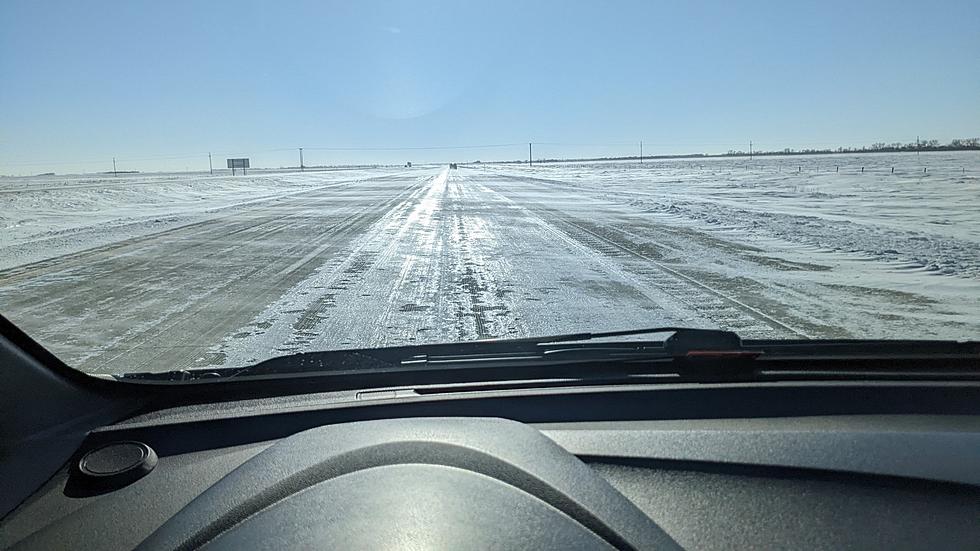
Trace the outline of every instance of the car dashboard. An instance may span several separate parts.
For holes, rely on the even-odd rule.
[[[552,389],[407,389],[313,394],[161,408],[89,431],[67,464],[0,523],[0,546],[18,549],[145,549],[329,547],[364,548],[723,549],[740,548],[980,548],[980,418],[974,413],[976,388],[972,385],[793,383],[760,385],[632,385]]]

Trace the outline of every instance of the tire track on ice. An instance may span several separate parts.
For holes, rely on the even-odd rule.
[[[587,250],[617,261],[615,265],[610,265],[610,272],[623,274],[621,268],[633,273],[635,277],[625,276],[641,288],[652,285],[663,294],[686,305],[699,316],[746,336],[768,336],[787,334],[797,337],[809,338],[804,330],[759,310],[729,295],[650,256],[589,229],[572,214],[538,204],[521,204],[483,184],[479,184],[492,193],[500,194],[516,208],[528,211],[528,218],[536,219],[540,225],[546,226],[563,241],[575,243]],[[643,266],[632,266],[627,260],[638,260],[643,262]],[[615,231],[608,227],[590,223],[607,231]],[[544,180],[549,185],[554,185],[558,181]],[[535,180],[534,185],[542,186],[541,182]],[[515,176],[512,180],[523,181]],[[674,247],[664,248],[676,251]]]
[[[243,329],[254,328],[224,339],[211,347],[212,352],[224,356],[222,363],[226,365],[244,365],[272,355],[293,353],[309,349],[318,342],[333,341],[328,346],[335,348],[337,339],[325,334],[322,325],[331,317],[328,312],[336,307],[336,296],[358,287],[364,274],[393,253],[398,241],[393,235],[406,231],[413,207],[428,187],[429,179],[423,179],[413,183],[406,198],[404,193],[392,199],[382,208],[384,212],[353,242],[348,242],[340,252],[265,308]],[[351,326],[347,329],[365,329]]]
[[[222,358],[220,353],[202,354],[225,334],[230,334],[248,320],[242,315],[258,305],[270,303],[293,287],[290,276],[319,258],[311,257],[303,265],[292,262],[292,271],[281,270],[282,264],[275,262],[259,265],[233,278],[208,288],[202,295],[194,297],[184,307],[168,313],[164,319],[139,332],[141,337],[135,340],[130,334],[126,340],[133,345],[126,348],[115,348],[113,356],[103,359],[96,358],[89,362],[97,365],[98,371],[114,371],[112,365],[119,364],[132,371],[135,364],[144,370],[176,369],[218,364]],[[300,241],[278,254],[275,260],[292,258],[291,252],[299,248],[318,247],[362,226],[383,213],[419,184],[413,182],[393,196],[370,207],[350,207],[356,211],[340,223],[332,225],[328,231],[322,231],[311,240]],[[180,345],[175,347],[167,336],[181,331]],[[256,282],[258,289],[244,290],[242,283]],[[248,300],[229,300],[232,296],[244,293]],[[156,350],[139,358],[132,352]],[[197,331],[188,332],[184,326],[199,326]],[[163,346],[151,346],[152,341],[164,342]],[[338,249],[346,245],[345,241],[336,244]],[[210,323],[203,324],[199,321],[208,319]]]

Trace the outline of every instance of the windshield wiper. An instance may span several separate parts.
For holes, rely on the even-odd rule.
[[[124,380],[191,381],[245,377],[269,378],[323,376],[335,381],[371,378],[389,384],[421,384],[429,381],[468,380],[541,377],[624,377],[672,374],[679,380],[704,382],[757,380],[781,378],[980,378],[980,342],[909,340],[744,340],[732,331],[676,327],[659,327],[634,330],[568,334],[507,340],[488,340],[458,343],[301,353],[272,358],[244,368],[222,368],[118,375]],[[614,337],[672,333],[664,340],[606,340]]]
[[[334,375],[348,373],[416,371],[420,368],[434,370],[466,367],[517,366],[538,366],[575,363],[614,362],[667,359],[693,349],[738,351],[741,339],[733,332],[719,330],[675,327],[657,327],[622,331],[576,333],[516,339],[497,339],[455,343],[299,353],[276,357],[242,368],[210,368],[171,371],[159,373],[120,373],[116,378],[128,380],[187,381],[248,376],[294,376],[300,374]],[[662,333],[673,333],[667,339],[653,341],[641,340],[599,343],[590,341],[615,337]]]

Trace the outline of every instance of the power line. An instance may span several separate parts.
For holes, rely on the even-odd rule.
[[[389,152],[412,151],[445,151],[514,148],[523,146],[526,142],[450,145],[404,146],[320,146],[299,148],[305,150],[343,152]],[[114,157],[119,163],[126,163],[190,159],[202,159],[208,155],[210,167],[211,156],[246,156],[264,153],[296,151],[296,147],[289,148],[246,148],[230,153],[213,153],[207,152],[149,155],[133,157]],[[105,163],[110,155],[95,159],[74,160],[0,161],[0,165],[15,167],[78,165],[97,165]],[[762,143],[750,142],[750,153],[767,148],[783,148],[782,144],[790,143],[797,147],[834,145],[859,142],[867,140],[843,140],[835,142],[826,141],[786,140],[772,139]],[[653,142],[642,140],[641,150],[644,146],[667,148],[694,147],[723,147],[738,149],[738,144],[727,141],[694,141],[678,140],[667,142]],[[550,147],[636,147],[636,142],[584,142],[534,141],[534,145]],[[916,144],[922,143],[921,137],[917,137]],[[301,158],[300,166],[305,168],[305,164]]]
[[[510,147],[514,147],[522,145],[522,143],[506,143],[502,144],[459,145],[449,146],[415,146],[393,147],[305,147],[304,149],[311,150],[330,151],[398,151],[437,150],[487,149]]]

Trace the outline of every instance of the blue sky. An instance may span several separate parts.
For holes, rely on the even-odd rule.
[[[307,164],[521,158],[527,146],[446,150],[342,151],[315,148],[371,148],[486,145],[538,142],[535,153],[544,156],[633,154],[640,139],[648,153],[718,152],[745,147],[750,139],[760,148],[814,147],[914,140],[916,135],[943,140],[980,135],[980,2],[751,2],[741,7],[728,2],[463,2],[33,1],[0,1],[0,174],[107,170],[116,156],[122,170],[207,169],[207,152],[250,156],[256,166],[296,165],[296,147],[304,146]]]

